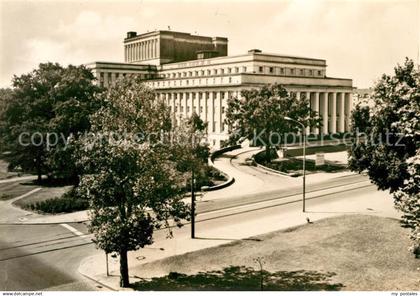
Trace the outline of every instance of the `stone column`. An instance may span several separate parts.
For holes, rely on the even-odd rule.
[[[338,132],[343,133],[345,130],[345,113],[344,115],[345,107],[345,93],[339,93],[338,100],[339,115],[338,128]]]
[[[300,100],[300,92],[298,91],[296,91],[296,99],[299,100]]]
[[[210,105],[209,109],[210,115],[210,123],[209,128],[210,126],[210,132],[208,133],[214,133],[215,131],[214,121],[215,117],[215,94],[212,90],[210,93]]]
[[[124,61],[127,62],[127,47],[125,44],[124,49]]]
[[[350,123],[351,114],[353,106],[353,100],[352,93],[345,93],[345,100],[344,98],[345,106],[345,112],[346,116],[345,129],[346,131],[350,131],[350,127],[351,121]]]
[[[180,123],[183,113],[181,110],[182,102],[182,98],[183,94],[181,93],[177,93],[178,100],[178,104],[177,105],[179,122]]]
[[[337,93],[335,92],[332,93],[331,108],[331,126],[330,133],[332,133],[332,134],[337,132],[336,125],[337,127],[337,118],[336,114],[337,112],[336,107]]]
[[[140,60],[142,61],[144,58],[144,42],[140,42]]]
[[[311,100],[310,93],[308,90],[305,94],[306,98],[308,102],[308,106],[310,110],[311,107]],[[310,127],[308,127],[310,126],[306,127],[305,135],[306,133],[306,135],[310,134]]]
[[[184,118],[188,117],[187,106],[188,108],[188,93],[182,93],[183,95],[183,99],[184,113],[183,111],[184,115]]]
[[[174,121],[176,118],[176,113],[178,113],[174,110],[176,110],[175,106],[176,108],[176,94],[172,93],[169,94],[172,108],[172,112],[173,116],[172,117]]]
[[[319,92],[315,92],[314,94],[313,107],[313,111],[317,112],[317,117],[319,117]],[[314,128],[314,130],[313,130],[315,134],[319,134],[319,128]]]
[[[218,127],[219,133],[222,133],[223,131],[223,113],[222,115],[223,101],[224,101],[226,97],[226,93],[224,92],[220,92],[219,95],[219,99],[218,106],[219,104],[218,113],[218,122],[219,120]]]
[[[153,45],[153,44],[152,40],[149,40],[149,59],[152,59]]]
[[[222,116],[221,117],[222,122],[221,124],[223,133],[227,133],[227,126],[224,121],[225,121],[226,117],[227,105],[227,103],[230,98],[230,96],[231,92],[227,91],[225,93],[225,97],[222,103],[223,103],[222,105],[225,111],[223,114],[221,111]]]
[[[155,58],[158,58],[158,52],[159,40],[157,39],[155,39]]]
[[[192,116],[194,112],[195,102],[195,92],[191,92],[190,95],[191,102],[190,103],[190,115],[188,116]]]
[[[200,92],[196,92],[197,112],[197,116],[198,114],[199,118],[203,120],[202,112],[200,112],[201,105],[201,101],[202,99],[201,94]]]
[[[322,95],[324,96],[322,102],[323,102],[321,111],[323,120],[323,134],[328,134],[328,129],[329,131],[328,125],[329,119],[328,112],[329,98],[329,94],[330,93],[326,92]]]
[[[204,106],[204,120],[207,124],[208,122],[208,128],[209,130],[209,125],[210,125],[208,121],[208,108],[210,93],[208,92],[204,92],[206,93],[203,93],[204,98],[203,102]]]

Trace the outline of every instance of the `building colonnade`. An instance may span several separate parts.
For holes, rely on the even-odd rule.
[[[159,43],[159,39],[152,39],[143,41],[131,43],[125,45],[124,48],[125,61],[130,62],[140,61],[154,59],[159,57],[160,55],[159,49],[160,47]]]
[[[190,117],[194,112],[199,115],[204,122],[208,122],[208,133],[211,138],[211,134],[228,135],[228,128],[224,123],[227,107],[227,100],[232,96],[240,96],[240,90],[233,90],[229,91],[223,90],[218,90],[180,91],[171,90],[166,92],[158,91],[159,97],[167,103],[171,110],[175,124],[179,123],[182,119]],[[350,130],[350,118],[352,107],[352,94],[350,90],[332,90],[314,91],[292,90],[291,93],[298,99],[305,97],[309,98],[310,108],[318,113],[322,118],[322,127],[318,128],[307,129],[305,133],[320,134],[325,134],[342,133]]]

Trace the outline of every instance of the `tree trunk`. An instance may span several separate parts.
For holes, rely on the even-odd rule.
[[[268,144],[266,147],[265,156],[266,154],[266,160],[267,162],[271,162],[270,147]]]
[[[121,251],[120,252],[120,287],[122,287],[126,288],[130,286],[129,280],[128,263],[127,250],[123,250]]]
[[[41,163],[40,163],[41,161],[39,155],[36,159],[36,165],[37,175],[37,179],[38,183],[41,182],[42,176]]]

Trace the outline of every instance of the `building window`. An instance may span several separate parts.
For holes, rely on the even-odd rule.
[[[224,73],[224,69],[220,69],[220,74],[223,75]]]
[[[214,69],[213,72],[214,75],[217,75],[217,69]]]
[[[211,75],[211,70],[207,70],[207,75]]]
[[[232,77],[229,77],[229,83],[232,83]]]
[[[300,69],[300,75],[302,75],[303,77],[304,73],[304,69]]]
[[[294,75],[294,69],[290,69],[290,74],[293,75]]]
[[[309,70],[309,75],[312,76],[313,74],[313,70]]]
[[[201,70],[201,75],[204,76],[205,72],[204,70]]]
[[[318,70],[318,75],[321,76],[322,76],[322,71],[320,70]]]
[[[270,67],[269,70],[270,73],[273,73],[274,72],[274,68],[272,67]]]
[[[247,72],[247,67],[245,66],[243,67],[242,68],[242,72]]]
[[[204,112],[203,111],[203,106],[200,106],[200,113]]]
[[[235,73],[239,73],[239,67],[235,67]]]
[[[259,72],[262,73],[263,71],[263,67],[261,65],[259,68]]]
[[[284,68],[280,68],[280,73],[283,74],[284,74]]]
[[[229,69],[228,67],[228,73],[230,74],[232,72],[230,67]]]

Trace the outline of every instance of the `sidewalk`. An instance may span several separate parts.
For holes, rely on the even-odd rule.
[[[320,193],[308,194],[307,212],[302,214],[300,200],[302,196],[298,195],[281,200],[282,206],[276,206],[280,201],[269,201],[264,204],[262,209],[251,210],[255,205],[237,207],[233,209],[217,211],[199,215],[197,220],[201,221],[197,225],[197,239],[190,239],[190,228],[188,224],[180,229],[174,229],[174,239],[166,239],[164,231],[156,231],[154,238],[156,243],[141,250],[129,253],[129,270],[132,282],[142,278],[148,278],[167,274],[171,270],[155,270],[151,273],[144,274],[143,265],[157,260],[224,244],[234,241],[278,230],[305,224],[307,216],[312,221],[330,217],[348,214],[363,214],[397,218],[400,216],[393,206],[393,199],[388,193],[379,191],[367,181],[365,185],[348,185],[349,189],[358,190],[364,186],[368,188],[358,195],[352,192],[346,193],[340,198],[326,198],[322,200],[310,199],[315,197]],[[81,273],[114,289],[119,289],[119,263],[117,259],[109,257],[109,268],[112,276],[108,277],[105,274],[106,267],[104,254],[101,254],[88,258],[82,262],[79,269]],[[325,190],[325,194],[334,196],[334,190]]]
[[[246,159],[257,153],[262,148],[254,147],[243,147],[243,148],[228,152],[215,160],[214,164],[216,168],[235,178],[235,182],[231,185],[223,189],[203,193],[202,200],[206,202],[222,199],[237,198],[249,194],[271,192],[276,190],[300,187],[302,183],[302,177],[291,177],[273,173],[251,166],[244,165]],[[0,212],[8,212],[0,218],[0,223],[39,224],[73,223],[88,221],[88,211],[81,211],[67,214],[47,215],[42,215],[38,214],[18,208],[12,205],[11,201],[7,203],[0,203],[1,207]],[[338,173],[321,173],[311,174],[306,176],[306,184],[309,186],[324,181],[351,175],[355,174],[351,172],[342,172]],[[24,197],[21,196],[14,199],[13,201]],[[34,176],[21,178],[34,178]],[[189,203],[189,197],[185,200]]]

